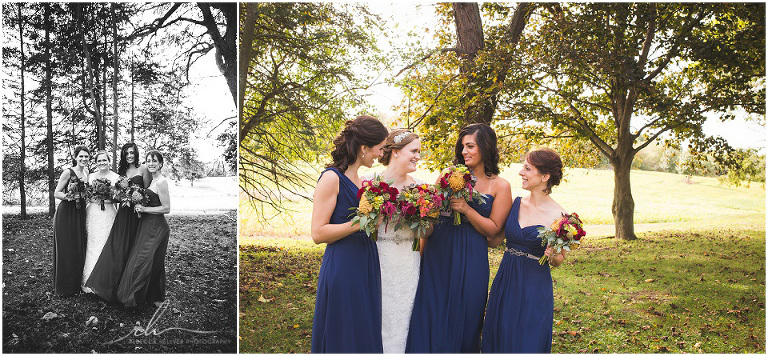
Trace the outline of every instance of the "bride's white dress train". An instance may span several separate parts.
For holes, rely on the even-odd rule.
[[[395,232],[394,223],[390,223],[388,227],[383,224],[379,226],[377,243],[381,272],[382,308],[382,337],[384,353],[404,353],[407,339],[410,320],[419,278],[420,258],[419,252],[411,250],[414,235],[414,231],[402,227]]]
[[[86,223],[87,239],[85,260],[81,283],[81,289],[87,293],[92,293],[91,289],[84,286],[97,262],[109,235],[117,212],[114,205],[115,204],[105,203],[105,210],[101,210],[100,202],[89,202],[86,209]],[[113,185],[116,180],[117,175],[109,177]]]

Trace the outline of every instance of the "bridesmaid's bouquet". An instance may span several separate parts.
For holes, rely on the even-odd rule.
[[[81,205],[80,204],[80,199],[86,196],[88,191],[87,186],[85,182],[79,179],[72,181],[71,179],[67,187],[67,191],[66,196],[69,199],[75,199],[76,204],[76,208],[79,209]]]
[[[475,200],[480,203],[485,203],[485,196],[474,189],[477,179],[478,178],[471,174],[468,168],[464,165],[459,164],[445,169],[442,173],[439,181],[440,191],[444,199],[443,210],[450,211],[450,198],[462,198],[468,202]],[[461,224],[461,214],[455,211],[453,213],[455,226]]]
[[[127,206],[129,198],[131,185],[132,185],[130,181],[127,177],[122,176],[117,179],[114,185],[113,191],[114,200],[120,202],[121,206]]]
[[[581,238],[587,234],[583,229],[583,224],[576,213],[568,214],[563,213],[561,218],[554,221],[550,227],[538,227],[538,237],[542,239],[542,246],[552,246],[556,253],[560,253],[563,249],[570,251],[579,247]],[[544,265],[549,260],[546,254],[539,259],[540,265]]]
[[[361,187],[358,192],[357,196],[360,201],[359,206],[350,208],[355,211],[351,220],[355,224],[359,224],[360,227],[372,240],[377,241],[378,221],[381,216],[386,225],[397,210],[396,205],[396,198],[398,194],[398,190],[382,180],[380,176],[375,176],[370,180],[364,180]]]
[[[438,222],[442,204],[444,198],[434,185],[425,184],[413,185],[404,188],[397,198],[397,204],[400,213],[400,217],[394,229],[398,229],[404,224],[415,231],[412,248],[413,251],[419,251],[419,236],[425,233],[429,226]]]
[[[88,194],[91,199],[95,199],[100,200],[100,204],[101,210],[105,210],[104,200],[109,200],[113,197],[112,184],[110,180],[105,178],[97,178],[89,185],[88,190]]]
[[[145,189],[139,186],[132,185],[130,189],[130,193],[128,195],[127,206],[134,206],[138,204],[145,205],[149,203],[149,197],[145,194]],[[141,212],[136,211],[138,217],[141,218]]]

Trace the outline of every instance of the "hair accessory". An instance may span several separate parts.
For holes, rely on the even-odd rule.
[[[393,142],[396,144],[398,144],[406,137],[410,134],[409,130],[404,132],[397,135],[393,138]]]

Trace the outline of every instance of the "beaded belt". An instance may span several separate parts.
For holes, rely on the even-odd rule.
[[[541,257],[538,257],[529,253],[524,252],[516,249],[514,248],[508,247],[505,251],[513,255],[527,257],[538,261]]]

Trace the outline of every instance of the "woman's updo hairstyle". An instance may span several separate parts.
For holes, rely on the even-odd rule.
[[[547,186],[544,190],[545,193],[550,194],[553,186],[559,185],[563,175],[562,168],[563,170],[563,163],[558,153],[551,149],[547,148],[541,148],[530,152],[526,156],[526,160],[538,170],[540,174],[549,174],[550,176],[547,182]]]
[[[494,130],[486,124],[480,123],[473,123],[462,128],[455,146],[455,156],[452,164],[465,164],[464,158],[462,153],[463,149],[463,136],[475,134],[476,142],[479,151],[482,156],[482,160],[484,165],[485,175],[490,178],[493,174],[499,175],[500,171],[498,166],[499,160],[499,156],[497,144],[497,136]],[[476,175],[479,173],[473,173]]]
[[[329,168],[337,168],[341,173],[345,172],[348,167],[356,161],[358,152],[361,146],[373,147],[379,144],[387,138],[388,131],[384,125],[377,119],[371,116],[366,115],[362,115],[353,120],[346,120],[345,127],[337,137],[333,140],[334,148],[331,154],[332,158],[332,162],[326,166]]]
[[[384,149],[383,147],[384,152],[382,156],[379,160],[380,163],[387,166],[392,156],[392,152],[395,150],[400,150],[406,146],[419,137],[418,135],[406,129],[396,129],[390,133],[385,142]]]
[[[96,151],[93,157],[94,162],[99,159],[97,158],[101,155],[105,155],[110,164],[111,162],[111,157],[109,153],[105,150],[99,150],[97,151]]]
[[[77,166],[77,157],[80,152],[83,151],[87,152],[89,155],[89,157],[91,153],[90,151],[86,146],[82,145],[79,145],[75,147],[72,162],[72,166]]]
[[[147,153],[146,157],[149,158],[155,158],[161,166],[158,169],[158,171],[162,169],[164,165],[164,158],[162,154],[162,153],[157,150],[152,150]]]

